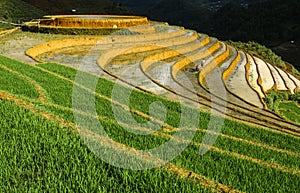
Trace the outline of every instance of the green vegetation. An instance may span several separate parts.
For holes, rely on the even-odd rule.
[[[269,109],[273,111],[277,111],[275,110],[278,109],[279,105],[282,101],[288,100],[289,92],[283,91],[270,90],[267,94],[266,98],[264,100],[268,106]]]
[[[8,23],[1,23],[0,21],[0,30],[3,28],[10,28],[14,26]]]
[[[225,120],[224,125],[222,132],[228,135],[237,137],[262,143],[270,143],[279,148],[288,149],[292,151],[297,151],[298,149],[293,142],[293,137],[291,140],[285,139],[284,141],[280,141],[280,134],[274,133],[270,136],[268,132],[257,128],[249,127],[247,125],[234,122],[229,120]],[[154,97],[150,95],[144,93],[142,94],[134,90],[131,94],[132,103],[129,104],[133,107],[143,112],[148,112],[149,106],[152,102],[158,100],[164,103],[168,109],[174,109],[175,112],[180,112],[180,105],[177,103],[168,101],[163,98]],[[77,70],[73,68],[58,64],[54,63],[46,63],[37,65],[47,70],[74,81],[77,71]],[[111,96],[111,92],[114,86],[114,83],[108,80],[102,78],[98,78],[98,83],[96,88],[97,92],[109,97]],[[199,123],[199,128],[206,128],[209,120],[210,115],[206,113],[201,112]],[[86,73],[86,80],[89,81],[93,80],[93,75]],[[175,123],[178,123],[178,118],[180,118],[180,115],[172,114]],[[118,87],[120,92],[126,92],[126,87],[122,89]],[[238,130],[234,129],[236,128],[241,128]],[[139,100],[133,100],[137,98]]]
[[[74,116],[72,108],[72,91],[74,87],[85,89],[89,82],[98,80],[95,97],[97,115],[110,138],[129,147],[137,149],[147,149],[157,147],[168,141],[170,137],[152,134],[148,135],[136,135],[128,130],[136,130],[133,123],[125,121],[130,119],[131,114],[138,123],[145,123],[148,119],[142,113],[149,115],[149,105],[158,101],[164,104],[167,111],[165,123],[171,127],[177,127],[180,123],[181,113],[183,109],[199,114],[199,128],[204,129],[196,132],[193,141],[184,152],[170,162],[176,165],[194,172],[200,175],[242,191],[253,192],[271,192],[275,190],[279,192],[290,192],[297,191],[299,186],[299,171],[300,161],[299,138],[253,127],[226,119],[221,132],[230,137],[223,137],[219,136],[212,150],[202,156],[199,155],[199,145],[203,138],[209,122],[212,117],[208,114],[178,104],[159,97],[133,90],[130,96],[130,109],[141,113],[135,114],[119,106],[115,107],[121,116],[121,121],[128,124],[122,128],[115,119],[111,101],[113,89],[117,87],[118,95],[113,97],[114,104],[120,103],[126,105],[125,100],[121,96],[127,96],[128,88],[120,85],[116,85],[110,81],[84,72],[85,80],[85,85],[73,85],[77,73],[76,69],[53,63],[39,64],[38,67],[25,64],[0,56],[0,63],[28,79],[19,79],[15,82],[11,81],[11,86],[2,86],[0,89],[12,94],[33,106],[26,109],[18,103],[12,103],[4,99],[0,100],[2,149],[1,166],[2,174],[2,188],[5,192],[66,190],[75,192],[82,191],[92,192],[97,191],[104,192],[108,191],[121,192],[154,192],[158,190],[168,192],[179,192],[186,191],[207,192],[204,188],[187,179],[181,179],[164,168],[141,171],[126,170],[114,167],[102,161],[93,154],[82,141],[74,128],[64,128],[54,119],[46,120],[35,112],[44,112],[48,115],[60,117],[67,122],[74,122]],[[27,80],[33,80],[41,86],[47,94],[46,102],[36,100],[37,90]],[[155,121],[144,124],[143,129],[150,130],[155,127]],[[81,112],[84,119],[93,121],[97,118],[91,115]],[[174,136],[175,132],[168,132],[162,129],[157,129],[158,133]],[[15,79],[14,74],[3,72],[3,80],[6,78]],[[163,121],[162,111],[158,111],[154,115],[156,119]],[[176,142],[179,146],[186,144],[185,140],[180,139]],[[18,91],[11,90],[16,85]],[[273,163],[281,166],[274,168]],[[234,136],[243,140],[234,140]],[[92,130],[97,135],[102,134]],[[263,145],[253,145],[253,142]],[[261,163],[254,161],[259,159]],[[30,91],[35,94],[29,95]],[[18,85],[23,85],[23,89]]]
[[[31,98],[37,98],[38,96],[38,92],[34,87],[34,86],[25,80],[10,72],[0,67],[0,82],[1,82],[0,86],[0,90],[5,90],[15,95],[19,95],[24,96]]]
[[[280,68],[293,74],[297,76],[300,76],[300,73],[295,67],[285,63],[281,58],[281,57],[277,55],[270,49],[265,46],[260,44],[256,42],[250,41],[246,43],[244,42],[239,42],[241,41],[236,42],[229,40],[231,41],[226,41],[226,43],[235,47],[238,49],[242,50],[251,54],[258,57],[262,58],[271,64],[272,64]]]
[[[298,71],[293,65],[292,68],[291,72],[297,76],[295,77],[298,77],[299,79],[300,75],[300,71]]]
[[[282,61],[281,57],[277,55],[270,49],[265,46],[260,44],[256,42],[250,41],[246,43],[242,42],[227,41],[226,43],[235,47],[238,49],[242,50],[249,53],[253,55],[264,59],[270,63],[284,69],[286,68],[285,62],[283,61]]]
[[[280,103],[278,110],[283,116],[290,120],[300,124],[300,107],[298,102],[298,104],[294,102],[284,102]]]
[[[0,114],[1,136],[0,176],[1,182],[0,187],[3,192],[179,192],[210,192],[220,188],[213,183],[218,183],[227,186],[225,192],[232,188],[245,192],[298,192],[300,185],[300,138],[289,135],[227,119],[223,123],[221,118],[161,97],[142,92],[100,77],[59,64],[49,63],[30,65],[0,56]],[[187,147],[166,166],[140,171],[121,169],[99,158],[99,154],[107,154],[108,150],[113,152],[112,159],[119,161],[141,160],[141,165],[152,161],[149,157],[158,159],[149,149],[156,148],[166,144],[173,138],[176,149],[170,147],[164,155],[177,153],[179,147]],[[294,94],[272,90],[265,99],[269,109],[292,121],[300,124],[300,93]],[[191,26],[201,18],[202,26],[207,21],[206,14],[190,4],[180,0],[173,1],[163,0],[153,6],[153,13],[170,9],[168,5],[172,3],[177,11],[166,13],[177,16],[178,23],[189,19]],[[266,47],[254,42],[243,43],[230,41],[229,44],[262,58],[286,70],[299,74],[294,68],[284,63],[279,57]],[[60,33],[72,35],[54,35],[23,33],[40,40],[61,39],[75,35],[113,33],[105,30],[100,33],[94,31],[55,29],[57,31],[43,31],[47,33]],[[123,5],[105,0],[100,0],[97,4],[92,0],[88,0],[86,5],[92,5],[97,10],[104,10],[102,13],[123,9]],[[80,0],[76,0],[68,6],[51,10],[55,12],[62,10],[67,13],[72,8],[82,7],[77,13],[91,11],[88,6],[84,6]],[[74,108],[74,90],[84,91],[81,97],[81,108]],[[45,9],[55,8],[57,1],[42,1],[34,2],[37,7],[47,5]],[[88,100],[95,100],[95,115],[87,110]],[[229,15],[237,30],[238,35],[243,34],[236,17]],[[146,156],[137,158],[131,154],[140,150],[148,150]],[[82,125],[75,120],[78,113],[82,122],[89,124],[88,131],[82,129]],[[184,135],[179,135],[184,131],[195,134],[190,142],[185,139]],[[168,30],[167,25],[161,25],[156,28],[156,33]],[[233,16],[237,12],[244,12],[245,8],[233,7]],[[201,144],[206,137],[217,140],[208,144]],[[215,126],[222,124],[220,133],[213,132]],[[130,35],[133,32],[120,30],[117,34]],[[4,19],[12,21],[10,11],[6,13]],[[85,78],[81,83],[74,82],[79,75]],[[95,121],[99,121],[104,130],[95,127]],[[178,20],[188,10],[191,15]],[[206,154],[200,156],[199,152],[210,149]],[[98,148],[98,156],[90,146]],[[266,126],[273,119],[266,117]],[[106,142],[108,136],[116,143]],[[203,177],[213,182],[205,181],[201,184]],[[67,0],[62,2],[62,5],[71,3]],[[97,83],[95,89],[89,83]],[[147,134],[141,135],[135,133],[141,131]],[[169,169],[170,164],[178,168]],[[18,31],[13,38],[19,38]],[[4,38],[12,38],[11,34]],[[277,127],[282,124],[278,120]],[[193,179],[195,175],[199,180]],[[154,104],[160,104],[153,108]]]
[[[3,192],[53,192],[58,191],[81,192],[155,192],[159,189],[160,192],[210,192],[192,181],[183,180],[177,177],[164,169],[154,169],[142,171],[125,170],[110,165],[104,162],[89,151],[78,135],[74,131],[70,132],[68,128],[64,128],[57,123],[50,121],[27,110],[20,107],[16,104],[5,100],[0,100],[1,128],[1,163],[0,167],[1,173],[1,182],[0,187]]]
[[[42,17],[45,13],[39,9],[23,1],[19,0],[1,0],[0,3],[0,20],[3,20],[16,23],[20,23],[33,19]]]
[[[297,123],[300,123],[299,115],[300,113],[300,106],[299,108],[300,102],[300,92],[293,94],[287,91],[280,91],[272,90],[267,93],[267,95],[265,99],[264,99],[269,109],[281,115],[289,120],[293,121]]]
[[[271,169],[265,166],[256,167],[256,164],[249,161],[236,158],[226,154],[218,153],[211,151],[203,156],[199,156],[196,152],[199,150],[195,147],[190,147],[174,160],[174,162],[182,167],[186,168],[193,171],[197,173],[201,173],[205,175],[215,179],[219,179],[225,184],[229,184],[233,187],[245,192],[272,192],[275,190],[278,192],[292,192],[298,189],[293,184],[289,184],[290,180],[299,185],[298,177],[289,175],[287,173],[281,172],[275,169]],[[280,182],[275,179],[280,176],[281,181]],[[285,188],[286,185],[292,185],[288,188]],[[185,161],[180,161],[180,159],[184,159]],[[260,178],[260,180],[256,180],[256,178]],[[213,167],[213,170],[209,169]]]

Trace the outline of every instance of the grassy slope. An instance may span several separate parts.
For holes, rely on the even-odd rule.
[[[298,103],[294,102],[282,102],[279,106],[279,110],[280,114],[281,114],[288,119],[300,124],[300,108]]]
[[[171,174],[163,169],[156,169],[141,171],[125,170],[111,166],[99,159],[93,154],[86,147],[77,134],[59,125],[20,107],[14,103],[6,100],[0,100],[1,128],[1,167],[1,191],[6,192],[53,192],[58,191],[81,192],[155,192],[158,190],[161,192],[187,192],[191,191],[204,192],[209,192],[196,184],[183,180]]]
[[[39,18],[45,14],[45,12],[27,3],[20,0],[1,0],[0,3],[0,19],[9,21],[16,22],[21,23],[19,22],[27,21],[34,18]]]
[[[115,191],[133,191],[137,192],[148,191],[153,192],[158,189],[170,192],[182,190],[199,192],[199,186],[180,180],[166,171],[158,169],[138,172],[119,169],[106,164],[95,157],[80,140],[76,133],[70,133],[66,130],[62,129],[55,123],[51,123],[9,102],[2,100],[1,105],[2,125],[1,130],[3,154],[1,168],[4,172],[2,176],[3,182],[3,189],[8,191],[14,189],[18,191],[46,189],[50,191],[53,188],[63,190],[69,189],[75,191],[85,190],[89,191],[98,190],[105,191],[116,186]],[[198,153],[200,147],[192,143],[181,155],[172,161],[172,163],[230,186],[244,191],[255,192],[270,192],[274,190],[281,192],[292,192],[299,187],[299,176],[283,169],[276,169],[267,165],[258,164],[253,159],[247,160],[215,149],[200,157]],[[2,57],[0,57],[0,63],[21,74],[29,79],[15,78],[15,73],[3,73],[2,80],[9,78],[17,80],[7,85],[1,85],[0,89],[14,94],[20,98],[33,104],[42,112],[44,111],[58,116],[67,121],[73,122],[73,112],[67,108],[72,107],[72,83],[66,80],[72,81],[77,73],[74,69],[56,64],[44,64],[38,65],[49,72]],[[215,146],[224,150],[253,158],[257,158],[263,162],[272,163],[294,170],[299,170],[299,139],[293,137],[251,127],[239,123],[226,120],[222,133],[227,135],[293,152],[292,155],[276,150],[272,150],[227,138],[219,137]],[[154,147],[163,143],[167,140],[156,135],[142,136],[136,136],[124,130],[113,121],[114,115],[111,108],[111,103],[103,98],[96,97],[96,107],[98,115],[103,118],[101,122],[105,127],[111,138],[130,147],[141,149]],[[146,94],[134,91],[132,95],[131,108],[148,114],[148,107],[151,102],[159,100],[165,104],[168,110],[166,123],[176,126],[181,115],[178,104]],[[99,94],[110,97],[114,83],[100,78],[96,90]],[[46,94],[48,103],[44,103],[36,100],[38,96],[34,87],[27,83],[30,78],[41,86]],[[201,112],[199,128],[206,128],[210,116]],[[202,141],[204,132],[197,132],[193,141],[198,144]],[[49,73],[56,73],[67,79],[62,79]],[[128,89],[121,87],[119,89],[120,95]],[[143,117],[135,115],[136,120],[145,121]],[[94,78],[87,75],[88,81]],[[2,68],[2,72],[8,72]],[[12,136],[8,138],[4,136]]]
[[[300,93],[291,94],[290,92],[284,91],[280,91],[272,90],[267,93],[267,97],[265,99],[266,104],[267,104],[269,109],[275,112],[285,118],[285,119],[293,121],[297,123],[300,123],[300,97]]]

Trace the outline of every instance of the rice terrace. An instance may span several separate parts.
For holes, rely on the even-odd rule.
[[[49,15],[42,18],[26,22],[21,27],[3,27],[0,32],[0,52],[1,172],[1,192],[255,192],[300,192],[300,74],[294,67],[279,60],[260,56],[260,51],[268,49],[258,44],[247,45],[237,42],[225,42],[209,35],[162,22],[152,21],[140,16],[104,15]]]

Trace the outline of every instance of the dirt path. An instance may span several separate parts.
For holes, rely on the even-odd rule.
[[[21,61],[27,63],[32,64],[36,64],[36,61],[25,55],[25,51],[30,48],[34,46],[38,45],[44,42],[46,42],[45,41],[26,36],[25,34],[22,36],[21,36],[14,38],[9,38],[2,42],[0,42],[0,54],[13,59]]]

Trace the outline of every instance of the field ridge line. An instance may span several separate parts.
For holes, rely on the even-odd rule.
[[[0,68],[1,68],[14,74],[30,83],[36,88],[39,94],[38,96],[38,100],[44,102],[47,100],[47,96],[45,91],[37,82],[30,78],[24,75],[19,73],[20,72],[15,71],[8,67],[2,64],[0,64]]]
[[[197,142],[191,141],[193,142],[189,142],[192,144],[199,147],[203,147],[213,151],[217,152],[241,159],[253,162],[254,163],[265,166],[271,168],[277,169],[283,171],[283,172],[287,172],[295,175],[300,176],[300,169],[297,169],[291,168],[277,164],[268,162],[255,158],[241,154],[227,150],[214,146]],[[188,142],[179,138],[173,138],[173,139],[183,143],[184,143]],[[168,134],[161,134],[164,136],[172,138],[172,136]]]
[[[5,92],[0,91],[0,98],[5,99],[11,101],[32,112],[37,115],[43,116],[45,118],[50,121],[54,121],[58,123],[63,127],[68,127],[71,132],[79,133],[87,137],[92,137],[93,139],[97,139],[97,141],[101,141],[101,144],[109,147],[114,149],[118,151],[122,151],[128,154],[142,156],[143,159],[145,159],[144,161],[152,161],[147,159],[149,159],[149,154],[145,153],[142,154],[137,152],[136,149],[114,141],[111,141],[105,137],[99,135],[94,133],[89,130],[84,129],[80,128],[73,123],[72,122],[68,122],[61,118],[52,114],[47,112],[43,112],[39,110],[33,105],[25,102]],[[179,174],[180,177],[184,179],[184,178],[188,177],[189,180],[194,180],[199,183],[203,186],[213,191],[218,193],[225,192],[236,193],[241,191],[233,189],[226,185],[216,182],[198,174],[189,171],[183,168],[176,166],[172,164],[168,163],[167,165],[162,167],[167,169],[170,173]],[[154,162],[165,162],[159,158],[155,158]],[[190,175],[186,176],[187,172]]]
[[[189,128],[191,129],[186,129],[188,130],[199,131],[203,133],[207,133],[206,132],[210,133],[214,135],[218,135],[221,137],[227,138],[236,141],[249,144],[251,145],[260,147],[278,152],[284,153],[295,157],[300,157],[300,154],[287,150],[283,149],[257,142],[241,138],[212,131],[201,128]],[[42,102],[43,105],[54,107],[63,110],[69,111],[73,111],[77,113],[95,118],[105,121],[113,123],[118,123],[125,127],[130,127],[137,130],[144,131],[148,130],[147,128],[139,126],[135,126],[130,124],[120,122],[116,122],[115,120],[101,116],[98,116],[92,115],[88,113],[74,109],[60,105],[49,102]],[[163,127],[162,131],[167,133],[176,132],[184,129],[179,128],[176,128],[172,129]],[[36,102],[36,99],[25,99],[32,102]]]

